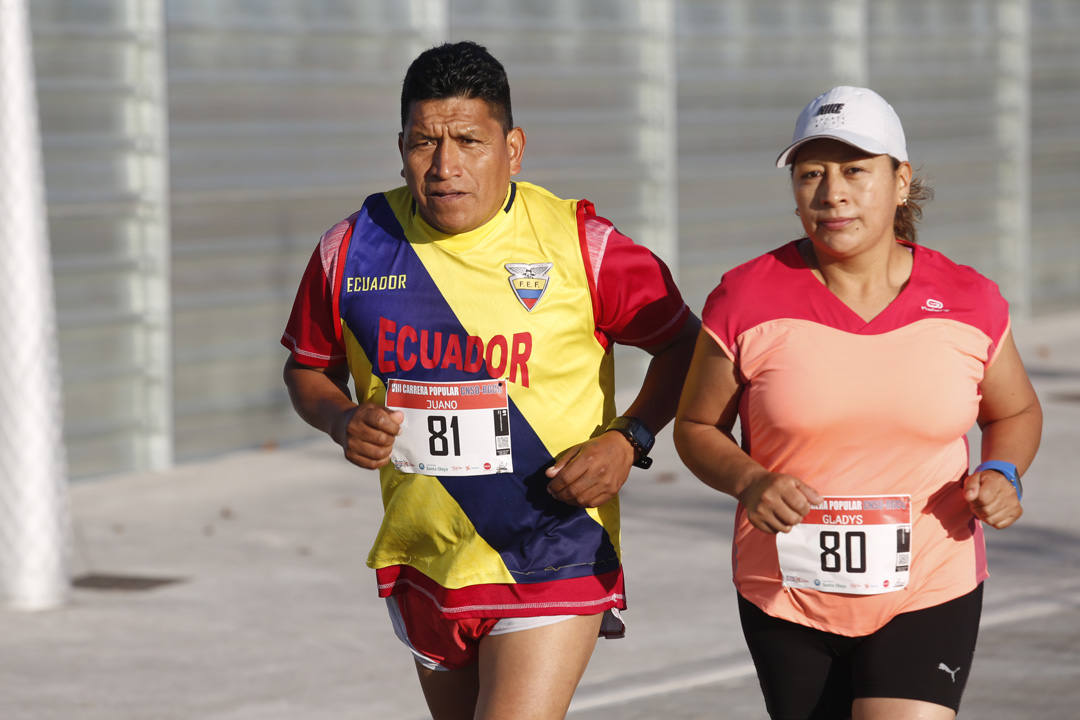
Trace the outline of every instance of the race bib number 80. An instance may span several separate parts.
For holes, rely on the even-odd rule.
[[[837,593],[878,594],[900,590],[908,585],[911,554],[911,512],[909,495],[884,496],[829,496],[812,508],[805,518],[788,533],[777,534],[777,549],[784,586]]]
[[[405,417],[391,454],[391,461],[400,472],[450,476],[475,475],[513,472],[506,381],[498,380],[440,383],[390,379],[387,384],[386,405],[387,409],[403,411]]]

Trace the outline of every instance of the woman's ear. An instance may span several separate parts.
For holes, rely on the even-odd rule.
[[[896,177],[897,197],[896,205],[901,205],[905,204],[910,193],[911,183],[913,172],[910,163],[905,161],[900,163],[895,172]]]

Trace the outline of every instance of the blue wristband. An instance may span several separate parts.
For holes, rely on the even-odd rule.
[[[986,470],[994,470],[1003,474],[1013,487],[1017,494],[1018,500],[1022,500],[1023,489],[1017,468],[1014,464],[1004,461],[990,460],[983,462],[975,468],[974,472],[980,472]]]

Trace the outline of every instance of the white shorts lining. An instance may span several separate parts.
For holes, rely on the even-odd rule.
[[[450,670],[434,659],[415,648],[409,639],[404,619],[394,596],[385,598],[388,611],[395,634],[402,643],[410,650],[416,661],[429,670],[440,671]],[[578,616],[575,615],[549,615],[545,616],[501,618],[492,628],[488,634],[493,635],[507,634],[559,623]]]

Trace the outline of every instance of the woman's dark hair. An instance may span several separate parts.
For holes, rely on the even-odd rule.
[[[500,122],[507,133],[513,126],[509,85],[504,67],[482,45],[469,41],[447,43],[424,51],[410,65],[403,81],[401,97],[401,123],[404,130],[412,103],[424,100],[460,97],[481,99],[488,103],[493,116]]]
[[[895,211],[893,224],[895,236],[910,243],[917,243],[917,231],[916,224],[921,220],[923,213],[923,205],[933,199],[933,189],[921,179],[913,175],[909,187],[906,204],[898,205]],[[893,158],[894,171],[898,168],[901,163]]]

